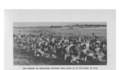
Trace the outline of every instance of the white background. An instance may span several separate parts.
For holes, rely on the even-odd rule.
[[[116,41],[117,39],[116,46],[117,44],[116,48],[117,58],[116,56],[117,62],[116,60],[117,64],[117,70],[120,70],[120,65],[119,67],[120,63],[119,64],[120,60],[120,50],[119,52],[120,47],[119,43],[120,35],[120,26],[119,28],[120,24],[120,4],[119,0],[81,0],[83,1],[79,0],[43,0],[45,1],[37,0],[0,0],[0,44],[1,44],[0,48],[1,46],[0,51],[0,70],[4,70],[4,9],[116,9],[116,30],[117,28]]]

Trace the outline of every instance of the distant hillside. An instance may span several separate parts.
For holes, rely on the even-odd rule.
[[[67,27],[71,28],[75,27],[84,28],[94,28],[103,27],[107,27],[107,25],[105,24],[75,24],[71,25],[57,25],[45,26],[36,26],[24,27],[13,27],[16,28],[43,28],[41,27],[46,28],[44,27],[49,28],[47,27],[54,28],[58,28]]]

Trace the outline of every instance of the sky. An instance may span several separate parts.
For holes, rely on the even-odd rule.
[[[83,24],[106,24],[106,22],[14,22],[14,25],[12,26],[17,27],[29,27],[42,26],[51,26],[52,25],[57,26],[58,25],[59,26],[70,25]]]

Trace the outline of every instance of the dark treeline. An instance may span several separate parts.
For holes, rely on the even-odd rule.
[[[86,28],[95,28],[102,27],[106,27],[108,25],[104,24],[80,24],[82,25],[77,24],[76,25],[72,25],[60,26],[55,26],[53,25],[49,27],[52,28],[57,28],[68,27],[73,28],[73,27]]]

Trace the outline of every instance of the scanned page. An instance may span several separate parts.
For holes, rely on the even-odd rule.
[[[29,10],[25,9],[27,10],[5,10],[5,70],[115,70],[115,49],[116,48],[115,41],[115,10],[31,10],[33,9]]]

